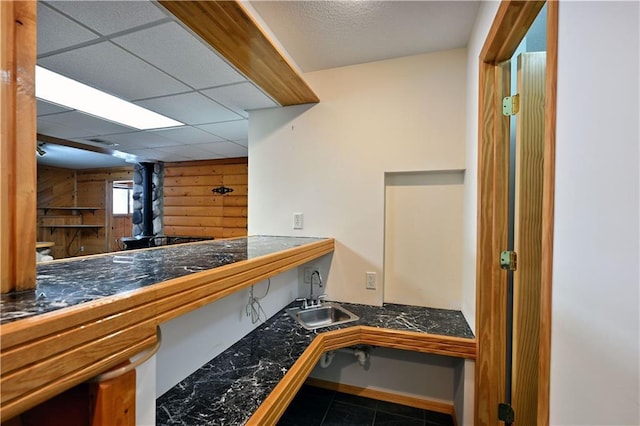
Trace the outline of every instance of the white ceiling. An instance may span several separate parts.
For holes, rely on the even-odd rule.
[[[120,151],[153,161],[180,161],[247,156],[248,110],[279,106],[155,2],[144,1],[38,1],[38,64],[52,70],[185,123],[185,127],[152,131],[140,131],[79,112],[38,100],[38,133]],[[384,1],[254,1],[247,5],[300,69],[304,72],[466,46],[478,7],[478,2],[452,1]],[[38,163],[64,166],[56,157],[72,157],[74,149],[48,150],[45,157],[39,157]],[[112,158],[103,164],[86,156],[74,168],[113,166]]]
[[[481,2],[456,0],[442,1],[403,1],[391,0],[381,1],[361,0],[339,1],[271,1],[257,0],[250,3],[303,72],[308,72],[436,51],[466,47]]]

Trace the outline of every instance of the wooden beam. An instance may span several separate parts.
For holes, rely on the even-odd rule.
[[[160,0],[159,3],[218,52],[249,79],[255,83],[281,105],[285,106],[319,102],[318,98],[306,83],[267,38],[238,1],[174,1]]]
[[[0,82],[0,114],[1,118],[0,145],[0,236],[0,292],[4,293],[31,289],[35,288],[36,198],[36,149],[35,76],[36,48],[36,16],[37,10],[35,1],[1,1],[0,6],[0,64],[2,75]]]

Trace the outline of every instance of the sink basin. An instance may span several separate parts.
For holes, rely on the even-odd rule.
[[[324,327],[357,321],[359,317],[338,304],[331,302],[327,302],[318,307],[304,309],[296,307],[288,309],[287,313],[294,319],[304,328],[308,330],[313,330]]]

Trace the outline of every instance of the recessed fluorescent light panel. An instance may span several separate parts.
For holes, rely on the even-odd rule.
[[[155,129],[181,126],[185,124],[106,93],[51,71],[36,65],[36,97],[47,101],[80,111],[121,124],[141,130]]]

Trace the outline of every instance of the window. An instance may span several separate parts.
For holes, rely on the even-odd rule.
[[[133,181],[113,181],[113,215],[125,215],[133,213]]]

